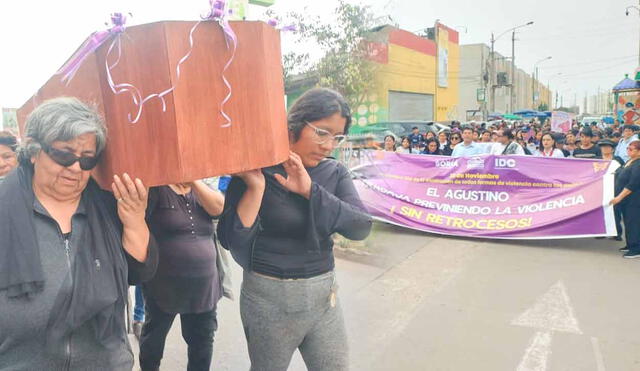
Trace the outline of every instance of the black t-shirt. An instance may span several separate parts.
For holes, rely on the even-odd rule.
[[[598,159],[602,158],[602,155],[599,147],[595,145],[594,145],[588,149],[584,149],[580,147],[576,148],[573,153],[573,157],[575,158],[594,159]]]
[[[306,168],[312,181],[311,196],[309,200],[297,194],[288,191],[275,180],[274,174],[286,175],[283,165],[279,165],[263,169],[266,185],[259,213],[253,226],[247,228],[243,226],[237,214],[237,206],[246,188],[244,183],[238,176],[233,178],[228,188],[225,200],[225,210],[218,225],[220,241],[225,248],[229,249],[238,263],[245,269],[273,277],[287,279],[308,278],[323,274],[334,268],[333,241],[331,237],[332,233],[339,233],[347,238],[361,240],[367,236],[371,228],[371,218],[366,212],[347,169],[336,160],[323,160],[315,168]]]

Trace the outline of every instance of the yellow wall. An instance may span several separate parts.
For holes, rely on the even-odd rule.
[[[354,111],[355,125],[362,126],[389,120],[389,91],[393,91],[433,95],[434,107],[432,107],[435,121],[449,121],[457,118],[457,113],[459,82],[458,83],[460,50],[458,44],[449,42],[449,36],[446,29],[440,28],[438,36],[440,47],[448,50],[448,87],[438,87],[438,80],[437,57],[414,49],[389,42],[387,46],[387,63],[376,63],[377,68],[374,87],[374,91],[367,95]]]
[[[434,72],[436,65],[436,61],[435,57],[408,48],[393,44],[389,44],[389,62],[385,65],[380,65],[377,74],[376,84],[378,100],[383,108],[388,113],[388,91],[394,91],[435,95],[436,83]]]
[[[439,50],[448,49],[448,80],[447,87],[438,87],[436,97],[436,121],[449,121],[457,119],[458,115],[459,83],[459,67],[460,49],[458,44],[450,42],[447,29],[438,28],[438,46]],[[436,67],[435,71],[437,80],[438,69]]]

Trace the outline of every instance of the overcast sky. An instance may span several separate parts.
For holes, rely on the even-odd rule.
[[[460,43],[489,43],[491,31],[497,35],[510,28],[531,21],[536,23],[517,32],[516,65],[528,72],[532,71],[535,62],[548,56],[553,58],[539,65],[541,81],[550,82],[552,90],[560,90],[567,102],[572,103],[576,95],[579,105],[586,94],[609,89],[628,73],[632,75],[638,65],[640,18],[638,11],[632,8],[629,16],[625,16],[625,7],[639,4],[634,0],[544,0],[534,1],[512,0],[367,0],[359,3],[371,5],[377,15],[389,15],[404,29],[411,31],[433,26],[436,19],[449,26],[460,30]],[[155,0],[69,0],[47,1],[36,0],[32,1],[0,1],[0,107],[19,107],[56,71],[91,32],[104,29],[110,13],[116,11],[131,12],[135,16],[128,24],[137,24],[170,19],[195,20],[206,11],[208,0],[159,1]],[[329,19],[337,2],[332,0],[276,0],[275,10],[282,15],[288,10],[305,10],[310,14],[318,14]],[[505,34],[496,44],[496,50],[504,55],[511,55],[510,34]],[[253,8],[250,15],[259,19],[261,10]],[[289,36],[284,35],[284,48],[290,47]]]

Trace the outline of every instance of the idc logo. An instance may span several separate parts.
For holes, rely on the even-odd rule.
[[[483,158],[479,157],[472,157],[467,160],[467,169],[483,169],[485,166],[485,161]]]
[[[516,168],[517,163],[515,159],[511,158],[495,158],[495,160],[494,164],[495,168]]]

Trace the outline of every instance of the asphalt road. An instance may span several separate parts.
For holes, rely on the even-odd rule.
[[[377,223],[372,234],[365,242],[336,248],[338,280],[349,335],[352,370],[516,370],[520,371],[569,370],[619,371],[640,370],[640,259],[623,259],[617,250],[622,244],[611,240],[589,239],[526,241],[477,240],[436,236]],[[218,308],[219,329],[216,334],[213,370],[249,370],[249,364],[237,301],[223,299]],[[177,320],[167,340],[162,370],[186,370],[186,349]],[[288,370],[306,370],[297,351]],[[235,292],[239,294],[241,271],[235,264],[233,269]]]

